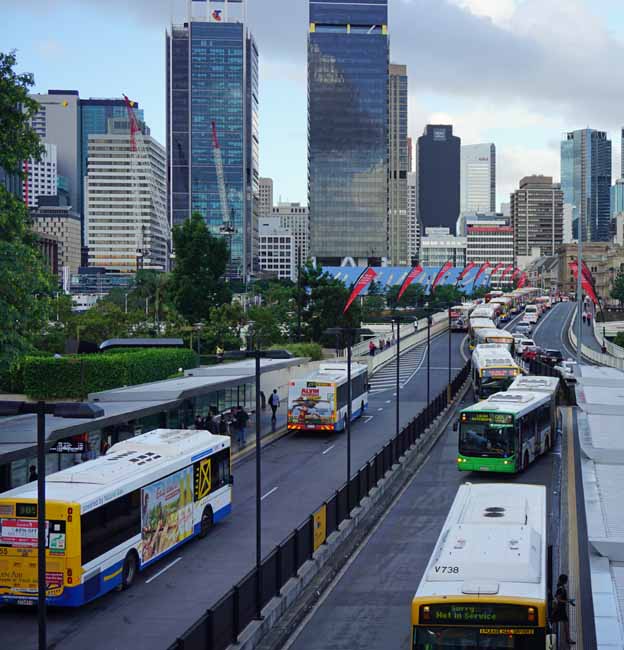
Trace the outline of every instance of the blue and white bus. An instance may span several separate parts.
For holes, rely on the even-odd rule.
[[[207,431],[158,429],[115,444],[105,455],[46,477],[46,551],[47,601],[50,605],[80,606],[115,588],[129,588],[140,570],[146,568],[194,537],[204,537],[213,526],[231,512],[232,486],[229,437],[213,435]],[[0,603],[35,604],[37,599],[37,484],[34,482],[0,494]]]

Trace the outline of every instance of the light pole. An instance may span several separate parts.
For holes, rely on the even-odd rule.
[[[247,350],[241,350],[225,352],[221,355],[209,355],[219,363],[226,359],[254,358],[255,363],[254,367],[255,381],[255,448],[256,456],[255,460],[256,480],[256,581],[256,619],[262,620],[262,558],[261,553],[262,531],[261,484],[261,424],[260,420],[261,406],[260,392],[261,362],[261,358],[276,359],[287,359],[292,358],[292,354],[286,350],[275,349],[267,350],[259,349],[257,336],[253,346],[253,328],[248,336],[248,345]]]
[[[427,317],[427,404],[431,403],[430,402],[430,343],[431,325],[432,317],[428,312]]]
[[[37,555],[38,575],[38,644],[39,650],[46,650],[47,646],[46,577],[46,513],[45,490],[45,460],[46,449],[45,414],[63,418],[91,419],[103,416],[105,411],[99,406],[91,403],[55,403],[51,404],[41,401],[35,403],[14,401],[0,402],[0,416],[13,416],[27,414],[35,414],[37,422],[37,505],[38,551]]]
[[[451,387],[452,381],[451,377],[452,377],[451,363],[452,357],[452,331],[451,326],[452,322],[451,313],[451,305],[449,304],[447,308],[448,312],[448,374],[447,397],[447,403],[450,404],[452,395],[452,389]]]
[[[576,361],[580,366],[582,355],[581,356],[582,345],[582,266],[583,234],[582,211],[581,210],[577,219],[577,225],[578,235],[577,239],[578,243],[577,250],[577,330]]]
[[[351,427],[352,405],[351,367],[352,351],[352,347],[355,336],[359,334],[374,334],[371,330],[365,328],[345,327],[336,327],[325,330],[324,334],[340,336],[347,349],[347,417],[345,425],[347,436],[347,504],[347,518],[350,518],[350,491],[351,469]]]

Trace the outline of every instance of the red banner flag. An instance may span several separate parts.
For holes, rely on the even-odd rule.
[[[434,281],[431,286],[430,293],[433,293],[437,285],[443,277],[453,266],[452,262],[447,261],[440,269]]]
[[[490,266],[490,265],[489,261],[486,261],[480,268],[475,277],[473,283],[473,287],[475,287],[477,282],[480,277]]]
[[[466,275],[476,266],[475,262],[469,262],[462,271],[458,277],[457,281],[458,283],[462,280],[463,280]]]
[[[504,264],[504,263],[500,262],[502,263],[498,263],[494,268],[491,274],[491,278],[492,277],[499,271],[503,268]]]
[[[581,280],[582,289],[590,298],[595,305],[599,305],[599,302],[593,287],[586,274],[585,269],[583,269]],[[577,280],[578,276],[578,266],[577,262],[573,261],[569,263],[569,267],[573,273],[575,280]],[[587,269],[587,273],[589,273],[589,269]]]
[[[423,268],[420,265],[416,265],[408,274],[405,279],[402,285],[398,294],[397,303],[401,298],[403,294],[415,279],[423,272]]]
[[[511,264],[506,267],[501,276],[500,281],[502,282],[507,274],[511,272],[514,268],[513,264]]]
[[[522,273],[518,282],[517,288],[521,288],[525,286],[527,282],[527,275],[526,273]]]
[[[355,284],[351,294],[343,310],[343,314],[346,313],[349,308],[357,296],[373,281],[377,274],[371,267],[367,267],[361,274]]]
[[[516,268],[513,273],[511,277],[512,282],[521,272],[519,268]]]

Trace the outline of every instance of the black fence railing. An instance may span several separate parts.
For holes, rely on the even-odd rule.
[[[449,392],[446,388],[438,395],[395,436],[388,441],[351,479],[348,488],[346,482],[324,502],[317,511],[309,516],[266,556],[261,564],[261,607],[265,606],[273,597],[279,597],[283,586],[296,575],[304,563],[312,558],[314,552],[339,526],[381,480],[405,452],[413,446],[420,437],[449,404]],[[172,644],[168,650],[225,650],[229,644],[238,643],[238,638],[243,629],[253,621],[258,610],[256,601],[258,573],[255,567],[245,576]],[[469,375],[470,364],[468,362],[451,382],[450,399],[454,399]],[[346,503],[349,495],[351,503]]]

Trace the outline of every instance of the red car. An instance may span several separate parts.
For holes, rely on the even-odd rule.
[[[536,346],[532,346],[524,349],[522,355],[523,360],[528,361],[537,359],[539,355],[542,351],[542,349]]]

